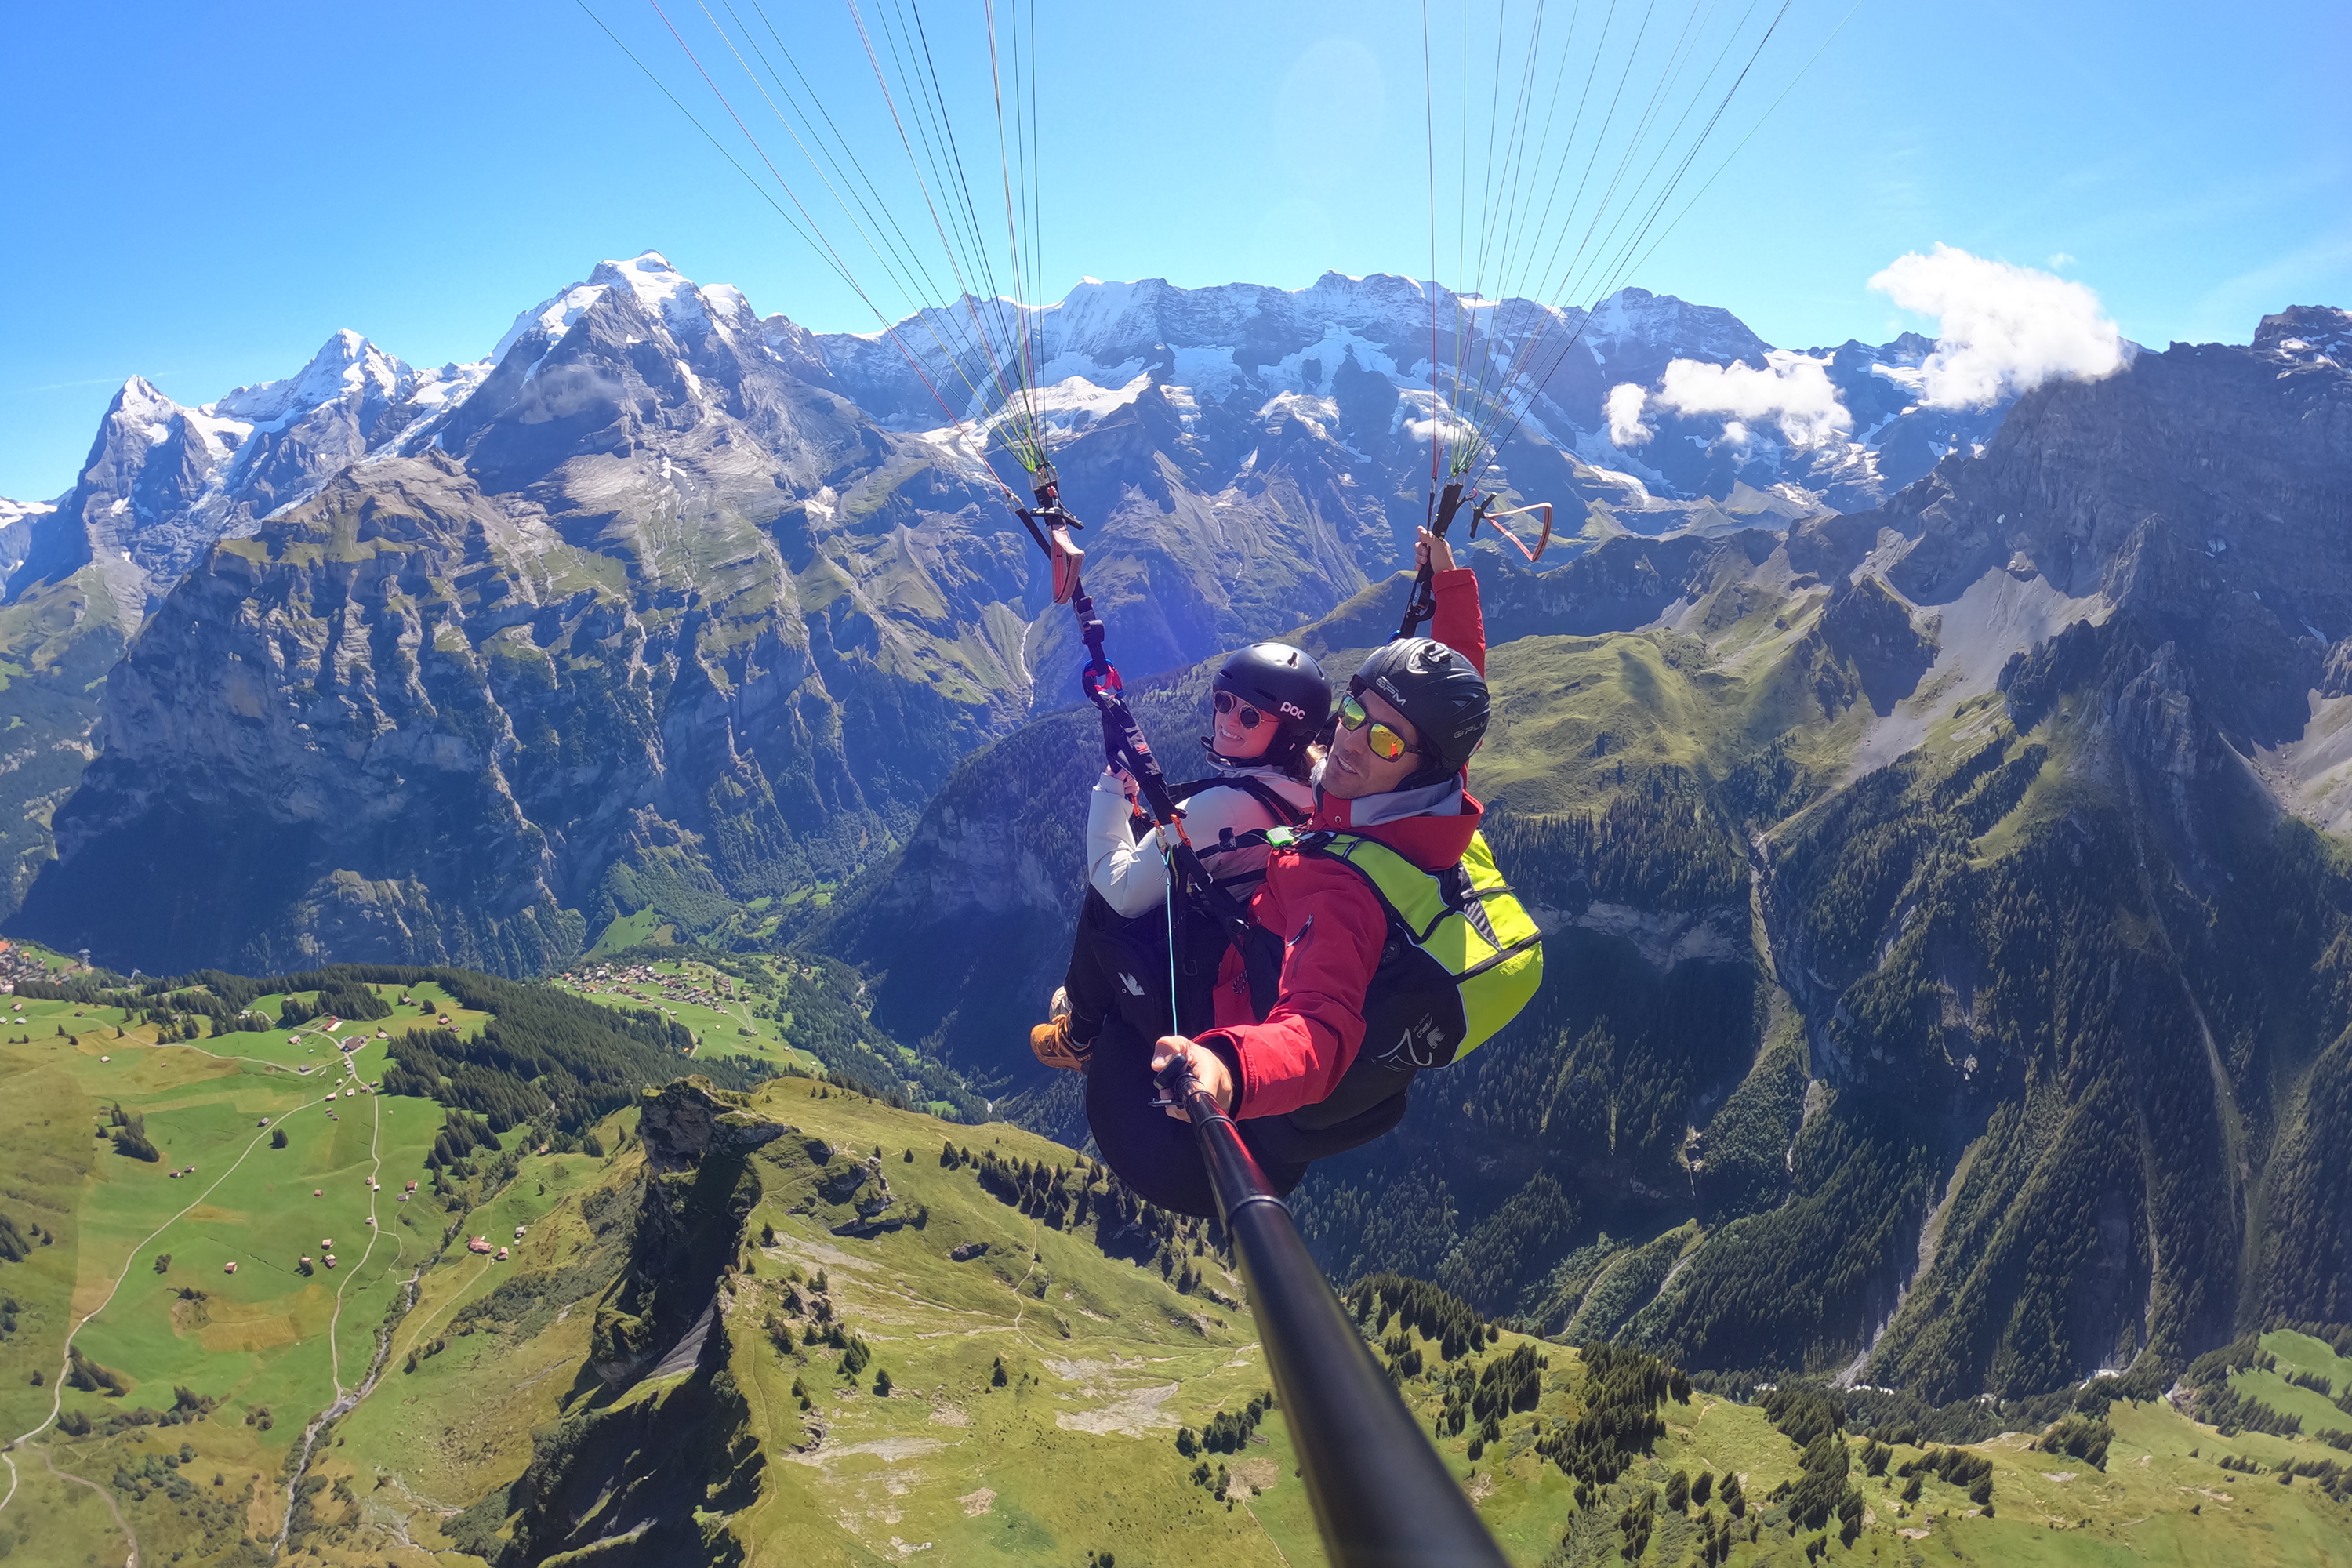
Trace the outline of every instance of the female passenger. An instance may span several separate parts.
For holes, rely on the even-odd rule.
[[[1263,879],[1268,851],[1263,842],[1235,845],[1234,841],[1271,827],[1302,824],[1314,806],[1311,777],[1321,752],[1311,743],[1330,714],[1330,689],[1318,663],[1302,649],[1264,641],[1228,657],[1213,683],[1212,733],[1202,739],[1215,772],[1178,790],[1187,836],[1213,879],[1245,907]],[[1032,1028],[1032,1052],[1047,1066],[1082,1069],[1122,998],[1152,998],[1133,1046],[1148,1055],[1151,1040],[1169,1028],[1167,931],[1162,908],[1168,889],[1168,869],[1147,820],[1136,813],[1133,779],[1106,768],[1091,794],[1087,837],[1089,883],[1066,979],[1049,1008],[1050,1020]]]

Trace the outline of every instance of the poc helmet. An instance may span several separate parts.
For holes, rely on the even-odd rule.
[[[1490,699],[1486,681],[1466,658],[1444,644],[1427,637],[1397,638],[1373,652],[1350,680],[1349,690],[1358,696],[1368,690],[1378,692],[1412,725],[1423,752],[1423,763],[1407,784],[1433,783],[1465,767],[1485,734],[1489,721]]]
[[[1213,690],[1230,693],[1276,723],[1276,736],[1260,760],[1267,765],[1283,765],[1295,759],[1326,722],[1332,706],[1329,682],[1315,659],[1300,648],[1276,642],[1261,642],[1238,650],[1227,658],[1213,681]]]

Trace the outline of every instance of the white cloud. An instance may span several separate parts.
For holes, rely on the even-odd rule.
[[[1774,351],[1764,370],[1737,363],[1722,365],[1677,359],[1667,366],[1656,401],[1662,406],[1685,414],[1721,414],[1745,425],[1769,419],[1777,421],[1785,438],[1793,446],[1815,445],[1834,431],[1851,430],[1853,419],[1825,372],[1825,362],[1786,351]]]
[[[2071,254],[2063,251],[2059,251],[2049,257],[2046,264],[2053,269],[2074,265],[2077,259]]]
[[[1937,244],[1930,254],[1905,254],[1868,281],[1904,309],[1939,318],[1937,348],[1916,371],[1898,377],[1916,386],[1923,405],[1940,407],[1981,407],[2063,376],[2095,379],[2116,372],[2124,363],[2122,341],[2116,324],[2103,316],[2095,292],[2082,284]]]
[[[1626,383],[1612,387],[1602,405],[1608,421],[1611,442],[1621,449],[1644,445],[1655,436],[1654,427],[1643,421],[1643,415],[1648,394],[1637,384]]]

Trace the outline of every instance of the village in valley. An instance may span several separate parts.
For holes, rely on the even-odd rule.
[[[709,958],[674,949],[675,956],[659,956],[660,947],[637,946],[599,960],[593,954],[550,980],[549,984],[610,1007],[649,1007],[690,1031],[694,1042],[688,1055],[734,1054],[752,1057],[777,1066],[794,1064],[815,1070],[821,1065],[814,1055],[795,1047],[789,1037],[793,1016],[780,998],[795,968],[791,960],[771,955],[728,954],[719,960],[743,972],[736,974],[719,968]]]

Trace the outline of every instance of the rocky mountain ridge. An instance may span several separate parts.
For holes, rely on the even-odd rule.
[[[1783,443],[1730,440],[1731,458],[1697,468],[1673,452],[1627,453],[1609,445],[1602,404],[1612,385],[1655,384],[1673,359],[1763,368],[1774,351],[1728,312],[1629,287],[1588,311],[1472,300],[1402,277],[1329,274],[1301,291],[1242,283],[1186,290],[1157,279],[1125,284],[1087,280],[1034,314],[1042,386],[1082,381],[1102,393],[1126,393],[1139,375],[1223,404],[1237,395],[1334,397],[1349,367],[1428,394],[1433,293],[1440,329],[1436,363],[1451,371],[1455,321],[1507,350],[1531,331],[1560,350],[1538,405],[1555,440],[1598,463],[1636,475],[1665,500],[1725,499],[1736,481],[1761,489],[1811,475],[1828,481],[1820,497],[1839,505],[1857,476],[1835,477],[1858,460],[1870,494],[1899,489],[1963,437],[1979,439],[1998,424],[1999,406],[1975,417],[1908,406],[1902,380],[1882,371],[1916,366],[1934,344],[1910,332],[1883,345],[1812,349],[1855,414],[1863,452],[1790,453]],[[375,453],[421,451],[526,337],[551,343],[611,289],[625,289],[683,342],[716,331],[754,340],[794,377],[843,393],[891,429],[934,429],[941,408],[898,349],[882,334],[812,333],[781,314],[758,319],[739,289],[696,285],[651,251],[627,262],[604,262],[583,281],[524,311],[483,361],[420,370],[349,329],[336,332],[296,374],[184,407],[134,375],[110,403],[76,488],[53,502],[0,501],[0,538],[31,517],[59,513],[37,547],[2,547],[9,599],[89,560],[128,558],[136,574],[108,569],[117,597],[151,608],[215,539],[248,536],[263,517],[299,501],[342,466]],[[959,346],[973,337],[958,321],[982,305],[967,301],[925,312],[901,327],[902,341]],[[1721,445],[1727,420],[1686,420],[1680,444]],[[1106,411],[1099,399],[1079,398],[1066,423],[1082,426]],[[952,382],[938,349],[922,366]],[[985,417],[977,394],[959,416]]]
[[[557,961],[615,919],[642,913],[694,932],[774,931],[793,899],[842,881],[900,839],[960,756],[1067,694],[1080,651],[1003,509],[1009,490],[967,445],[914,417],[877,340],[807,333],[723,286],[698,287],[654,254],[613,263],[520,316],[487,361],[421,373],[346,332],[296,376],[185,409],[134,381],[114,401],[79,484],[57,506],[7,524],[9,657],[47,675],[45,722],[20,743],[23,828],[12,830],[16,896],[60,853],[26,920],[131,963],[281,967],[331,954],[476,963],[514,972]],[[1305,291],[1088,284],[1044,313],[1064,493],[1092,527],[1088,581],[1134,673],[1172,668],[1330,611],[1387,571],[1425,504],[1426,358],[1406,366],[1429,297],[1410,279],[1330,278]],[[1564,509],[1560,559],[1614,531],[1718,530],[1813,510],[1770,455],[1699,476],[1722,492],[1678,499],[1559,444],[1539,426],[1603,383],[1685,356],[1770,353],[1727,313],[1628,289],[1593,316],[1553,406],[1508,442],[1494,479]],[[1472,307],[1490,323],[1577,326],[1518,304]],[[115,663],[101,724],[92,671]]]

